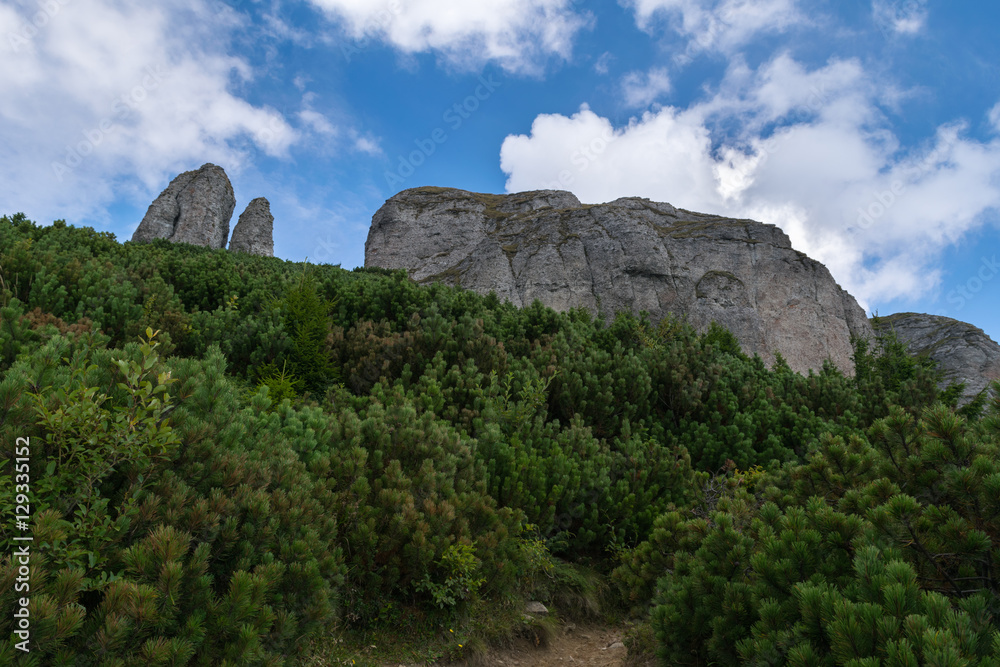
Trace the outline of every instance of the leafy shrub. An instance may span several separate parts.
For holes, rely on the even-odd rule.
[[[423,580],[414,582],[414,589],[429,593],[439,607],[456,607],[459,603],[475,599],[485,579],[477,576],[483,563],[476,556],[473,548],[466,544],[451,544],[444,552],[437,564],[443,580],[439,582],[432,580],[429,573],[425,573]]]
[[[905,407],[916,413],[935,402],[938,397],[937,385],[941,377],[934,362],[927,357],[916,357],[909,354],[905,343],[898,338],[894,331],[883,326],[876,315],[872,322],[875,335],[873,339],[853,338],[852,343],[854,348],[855,380],[866,407],[868,422],[886,415],[893,404]]]

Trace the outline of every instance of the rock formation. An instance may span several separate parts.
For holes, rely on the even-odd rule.
[[[223,169],[213,164],[205,164],[200,169],[183,173],[176,177],[150,206],[131,240],[135,242],[148,242],[159,237],[175,242],[184,242],[214,248],[224,248],[229,234],[229,225],[235,205],[233,188]]]
[[[697,328],[704,329],[714,320],[732,330],[748,353],[757,353],[770,364],[779,351],[795,371],[817,370],[828,357],[843,371],[853,373],[851,335],[869,336],[872,330],[863,310],[849,294],[838,286],[825,266],[792,248],[788,237],[774,225],[694,213],[640,198],[624,198],[602,205],[582,205],[571,192],[541,191],[507,195],[489,195],[444,188],[420,188],[401,192],[387,201],[373,218],[366,244],[365,266],[407,269],[416,282],[440,281],[486,293],[491,292],[521,307],[536,299],[558,311],[580,306],[609,318],[618,310],[647,311],[655,321],[670,313],[683,315]]]
[[[274,218],[270,212],[269,203],[266,198],[261,197],[252,200],[238,220],[229,243],[229,251],[234,252],[240,252],[269,257],[273,257],[273,224]]]
[[[914,313],[900,313],[877,318],[877,327],[893,329],[900,340],[907,343],[912,354],[925,354],[938,363],[938,368],[945,373],[942,388],[952,382],[966,384],[960,404],[966,404],[993,381],[1000,380],[1000,346],[990,338],[980,329],[970,324],[942,316]]]

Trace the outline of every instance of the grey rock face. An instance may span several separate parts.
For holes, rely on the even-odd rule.
[[[131,240],[135,242],[148,242],[159,237],[175,242],[184,242],[214,248],[224,248],[229,234],[229,225],[235,205],[235,199],[232,185],[222,168],[209,163],[196,170],[185,172],[177,176],[150,206]]]
[[[365,266],[409,269],[411,278],[422,283],[440,281],[486,293],[491,291],[520,307],[537,300],[559,311],[581,306],[610,319],[616,311],[648,311],[655,321],[671,313],[684,316],[701,331],[714,320],[733,331],[746,352],[759,354],[770,365],[779,351],[795,371],[817,370],[828,357],[844,372],[853,373],[851,335],[871,336],[871,328],[863,310],[849,294],[838,286],[824,265],[791,248],[789,238],[773,225],[695,213],[640,198],[624,198],[605,204],[584,206],[569,192],[540,191],[506,195],[490,195],[443,188],[420,188],[397,193],[374,216],[366,243]]]
[[[952,382],[964,382],[966,386],[960,404],[964,405],[970,401],[992,382],[1000,379],[1000,346],[980,329],[970,324],[942,316],[914,313],[899,313],[894,315],[879,317],[877,326],[894,330],[900,340],[906,343],[913,354],[925,354],[938,363],[938,367],[945,375],[941,388]]]
[[[260,197],[251,201],[245,210],[240,216],[234,229],[229,245],[229,250],[233,252],[240,252],[269,257],[273,257],[273,216],[270,212],[269,203],[266,198]]]

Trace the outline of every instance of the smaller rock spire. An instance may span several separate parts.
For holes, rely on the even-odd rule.
[[[270,212],[268,200],[262,196],[251,201],[240,217],[233,231],[229,246],[230,252],[239,252],[269,257],[273,257],[273,216]]]

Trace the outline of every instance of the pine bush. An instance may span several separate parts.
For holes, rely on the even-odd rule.
[[[739,476],[730,476],[730,487],[706,518],[683,518],[677,513],[658,520],[651,539],[615,575],[634,601],[649,590],[655,564],[664,575],[657,584],[652,617],[664,661],[680,664],[767,662],[771,664],[856,664],[858,660],[876,660],[899,664],[932,664],[943,659],[970,664],[993,664],[1000,656],[1000,633],[993,619],[1000,608],[996,561],[1000,508],[1000,434],[993,421],[972,425],[941,404],[916,419],[898,406],[872,426],[865,439],[854,437],[850,443],[829,435],[804,464],[792,464],[756,480],[752,491],[741,485]]]
[[[19,215],[0,218],[0,462],[11,459],[15,433],[39,445],[30,473],[38,483],[32,525],[38,545],[31,584],[35,651],[25,664],[287,664],[308,640],[344,628],[363,632],[406,616],[430,625],[519,606],[530,594],[568,612],[596,609],[598,584],[609,573],[624,607],[649,618],[663,659],[671,663],[990,664],[996,657],[997,594],[1000,400],[987,394],[956,412],[957,388],[939,392],[937,372],[888,335],[855,345],[856,376],[847,377],[830,364],[802,376],[779,357],[772,368],[742,352],[733,334],[715,324],[701,335],[681,318],[620,313],[608,322],[580,309],[559,314],[537,302],[524,309],[455,287],[417,285],[402,271],[309,266],[168,242],[118,244],[112,235],[57,222],[44,228]],[[0,637],[11,628],[13,563],[0,560]],[[2,640],[0,664],[14,660],[13,643]],[[6,465],[0,492],[11,499]]]

